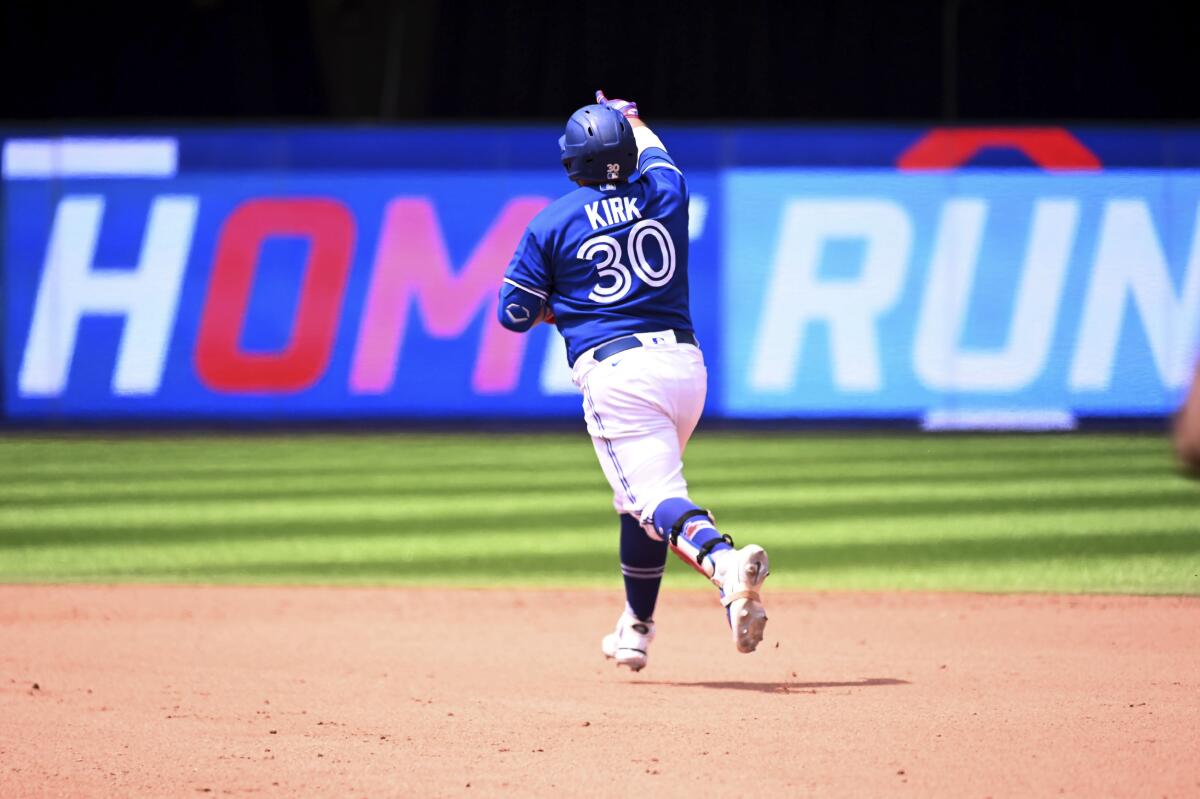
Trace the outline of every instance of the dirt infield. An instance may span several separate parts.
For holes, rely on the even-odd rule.
[[[7,796],[188,796],[208,794],[282,796],[716,796],[1195,796],[1200,794],[1200,599],[881,594],[770,594],[768,641],[752,656],[734,652],[713,596],[667,592],[649,668],[635,676],[604,663],[597,644],[621,608],[617,593],[247,588],[0,586],[0,794]]]

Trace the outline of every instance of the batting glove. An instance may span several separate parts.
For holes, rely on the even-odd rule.
[[[621,99],[607,99],[602,90],[598,90],[595,95],[597,103],[604,105],[618,111],[626,118],[639,118],[639,113],[637,103]]]

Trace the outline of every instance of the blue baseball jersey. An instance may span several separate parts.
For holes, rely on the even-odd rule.
[[[507,269],[501,293],[501,314],[515,291],[533,296],[548,304],[566,341],[569,363],[573,365],[580,354],[595,346],[629,334],[670,329],[692,331],[688,289],[688,192],[684,176],[664,149],[649,146],[639,154],[638,174],[628,182],[583,186],[553,202],[531,221]]]

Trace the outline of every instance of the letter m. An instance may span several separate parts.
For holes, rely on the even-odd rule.
[[[432,202],[425,198],[397,198],[387,207],[351,371],[350,388],[354,394],[383,394],[392,387],[408,323],[409,310],[415,302],[430,336],[443,339],[459,337],[484,308],[479,352],[472,378],[472,388],[479,393],[501,393],[513,390],[518,379],[526,339],[503,329],[494,319],[500,281],[527,223],[550,201],[539,197],[517,197],[507,203],[460,270],[453,270]]]

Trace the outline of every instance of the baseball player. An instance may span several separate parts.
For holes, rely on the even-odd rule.
[[[655,632],[653,617],[669,547],[718,587],[737,650],[752,653],[761,641],[767,617],[758,591],[770,571],[765,550],[753,544],[736,550],[731,538],[717,530],[712,514],[690,500],[682,471],[682,454],[702,412],[706,394],[706,368],[690,319],[688,285],[688,188],[684,177],[659,138],[641,121],[635,102],[608,99],[598,91],[595,103],[573,112],[558,143],[567,177],[579,186],[547,207],[528,226],[508,268],[500,291],[499,322],[511,331],[524,332],[543,321],[555,324],[566,341],[573,381],[582,391],[584,416],[620,519],[620,558],[627,602],[614,631],[602,640],[603,655],[635,671],[644,667]]]

